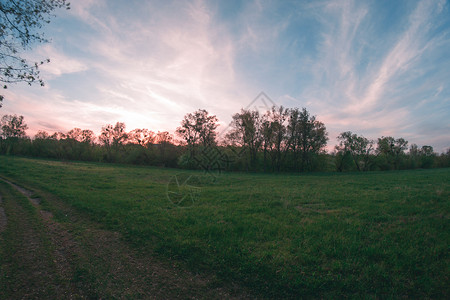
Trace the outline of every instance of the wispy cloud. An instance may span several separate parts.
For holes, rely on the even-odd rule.
[[[123,20],[119,22],[114,16],[109,16],[108,30],[102,31],[103,38],[99,40],[95,39],[90,41],[90,51],[97,53],[99,60],[91,63],[104,77],[118,83],[113,86],[109,85],[97,87],[102,91],[109,89],[108,97],[116,95],[128,95],[117,99],[126,110],[128,104],[143,108],[143,112],[148,111],[170,112],[178,122],[186,112],[203,107],[220,110],[220,105],[235,95],[240,85],[234,78],[234,69],[233,46],[230,42],[226,32],[213,24],[213,13],[200,1],[180,4],[177,11],[161,23],[152,23],[145,19],[134,20],[133,26],[122,26]],[[150,19],[159,20],[167,16],[163,10],[164,16],[158,15],[159,11],[149,3],[141,9],[151,12]],[[122,41],[121,36],[127,37],[127,44]]]
[[[51,58],[52,62],[41,69],[48,84],[45,88],[11,86],[1,113],[23,113],[31,127],[40,129],[84,127],[97,131],[105,124],[123,120],[130,129],[141,127],[157,130],[175,130],[184,114],[202,107],[217,115],[225,128],[234,112],[245,106],[261,91],[265,91],[278,105],[305,107],[325,123],[330,132],[331,144],[340,132],[350,130],[375,138],[384,135],[404,136],[419,144],[440,140],[436,147],[441,150],[450,144],[447,121],[450,117],[449,55],[450,37],[449,4],[443,0],[414,0],[402,2],[357,1],[353,0],[331,1],[200,1],[128,1],[81,0],[72,2],[72,10],[58,13],[57,26],[48,28],[54,43],[36,48],[33,55]]]
[[[71,4],[76,17],[92,30],[90,35],[84,36],[82,45],[75,40],[66,36],[67,43],[73,47],[73,52],[82,54],[83,64],[75,58],[70,58],[60,49],[47,45],[39,50],[44,55],[52,58],[52,63],[43,68],[49,83],[53,86],[52,79],[61,75],[89,69],[88,77],[97,76],[91,84],[93,88],[92,102],[80,101],[76,98],[56,93],[52,90],[38,96],[42,107],[45,102],[56,115],[58,105],[64,106],[64,111],[77,110],[96,117],[91,120],[91,126],[97,128],[104,124],[126,119],[130,126],[151,127],[157,130],[174,130],[185,113],[201,108],[206,108],[224,118],[232,113],[231,106],[223,104],[229,101],[240,101],[239,95],[246,88],[234,77],[234,47],[226,30],[214,23],[214,12],[202,1],[175,3],[160,9],[157,3],[143,3],[140,7],[142,15],[127,15],[125,20],[122,15],[112,13],[100,19],[101,11],[106,10],[119,12],[123,7],[106,7],[106,2],[83,1]],[[26,108],[12,105],[14,109],[25,113]],[[69,126],[71,122],[60,122],[61,126]],[[68,29],[76,31],[77,27]],[[99,111],[106,112],[98,115]],[[55,101],[56,97],[62,101]]]
[[[69,74],[84,71],[88,69],[87,65],[79,60],[70,57],[63,53],[63,52],[56,49],[51,45],[47,44],[38,48],[36,52],[40,57],[44,57],[51,58],[51,62],[43,65],[40,69],[43,73],[42,76],[48,80],[65,74]]]
[[[377,71],[370,80],[371,82],[364,95],[361,102],[353,108],[357,111],[362,110],[369,111],[373,110],[374,106],[381,100],[383,95],[388,92],[389,84],[395,77],[406,73],[415,67],[422,53],[428,49],[434,46],[435,39],[428,40],[426,37],[430,28],[430,24],[435,13],[439,14],[442,9],[442,2],[432,1],[423,1],[418,4],[416,8],[409,18],[409,22],[407,30],[400,36],[399,40],[388,53]]]
[[[366,2],[354,1],[322,2],[319,10],[316,5],[313,11],[322,25],[322,33],[317,56],[310,70],[315,78],[314,83],[304,90],[298,98],[308,100],[314,110],[319,113],[331,130],[332,140],[340,131],[351,130],[373,135],[372,137],[389,134],[415,137],[410,132],[411,126],[406,122],[415,118],[419,111],[415,111],[411,101],[421,102],[414,93],[439,89],[442,93],[443,76],[438,78],[438,86],[433,86],[429,78],[424,77],[428,68],[426,64],[436,51],[443,51],[443,41],[448,41],[448,32],[436,32],[445,7],[445,1],[424,1],[418,1],[409,15],[405,15],[392,26],[390,32],[379,31],[376,26],[385,26],[374,21],[378,16],[374,14],[374,8]],[[421,87],[416,85],[420,77],[422,80]],[[440,136],[448,141],[449,135]]]

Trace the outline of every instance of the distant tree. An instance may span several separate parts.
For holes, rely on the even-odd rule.
[[[161,162],[162,166],[172,166],[172,167],[176,166],[177,154],[175,149],[175,145],[173,143],[173,138],[172,136],[169,132],[165,131],[163,132],[158,132],[156,135],[156,145],[155,145],[159,150],[159,161]]]
[[[218,118],[214,115],[210,115],[205,109],[200,109],[195,112],[186,114],[181,122],[181,126],[177,128],[175,132],[177,136],[181,137],[182,141],[186,146],[186,151],[178,160],[180,166],[188,168],[199,168],[210,169],[212,162],[211,160],[205,159],[205,153],[216,150],[218,148],[212,148],[217,146],[216,135],[217,137],[216,129],[218,126]]]
[[[420,152],[422,155],[430,157],[431,156],[435,155],[434,151],[432,146],[427,145],[423,145],[420,151]]]
[[[29,141],[25,141],[26,137],[26,131],[28,127],[24,122],[24,117],[15,115],[4,115],[0,121],[0,152],[7,154],[26,154],[23,146],[28,145]]]
[[[113,140],[113,132],[114,128],[113,125],[108,124],[108,125],[102,127],[100,134],[98,138],[100,144],[108,148],[108,149],[112,146]]]
[[[172,135],[167,131],[159,132],[158,130],[158,132],[156,135],[156,140],[155,140],[157,144],[161,145],[162,144],[167,144],[172,143],[173,139]]]
[[[289,110],[289,114],[288,123],[286,127],[287,143],[291,152],[292,156],[292,164],[295,170],[299,170],[300,142],[299,126],[300,120],[300,116],[301,112],[298,108],[294,108]]]
[[[227,141],[233,146],[237,146],[243,150],[238,154],[248,154],[249,160],[248,165],[251,169],[256,170],[257,154],[261,147],[263,141],[262,132],[262,118],[257,110],[254,111],[241,109],[241,112],[232,116],[231,129],[226,136]]]
[[[323,152],[327,144],[328,136],[325,125],[321,122],[317,120],[315,116],[311,116],[309,112],[304,107],[301,111],[297,108],[290,110],[290,119],[288,122],[289,143],[295,157],[294,164],[298,166],[298,157],[297,152],[300,156],[300,163],[298,167],[300,171],[313,170],[313,159]]]
[[[39,139],[43,140],[48,139],[50,138],[49,134],[45,131],[40,130],[35,134],[34,138],[35,140]]]
[[[334,160],[335,167],[337,172],[342,172],[345,170],[350,169],[354,166],[354,162],[350,152],[345,149],[344,149],[339,146],[335,146],[335,151],[331,153],[331,156]]]
[[[344,153],[343,157],[345,157],[345,153],[349,153],[353,160],[358,171],[368,171],[369,167],[370,156],[374,150],[373,146],[374,142],[362,136],[359,136],[349,131],[340,134],[337,138],[339,142],[339,146],[336,146],[336,150]]]
[[[123,154],[124,150],[123,145],[127,142],[128,135],[125,131],[126,127],[125,123],[117,122],[114,126],[109,124],[105,126],[103,126],[100,134],[98,138],[100,144],[104,146],[106,150],[106,155],[104,156],[104,160],[111,162],[119,160],[119,156]]]
[[[438,155],[434,151],[432,146],[425,145],[420,148],[415,144],[411,144],[408,155],[408,168],[430,168],[434,166],[438,159]]]
[[[58,132],[60,131],[54,133],[49,137],[52,139],[57,140],[61,140],[66,138],[66,134],[62,132]]]
[[[266,114],[262,116],[261,125],[262,151],[263,149],[263,168],[264,172],[266,172],[268,167],[267,164],[268,157],[269,155],[268,154],[272,146],[273,136],[273,127],[271,126],[271,122],[267,114]]]
[[[118,147],[123,145],[126,141],[128,137],[128,135],[125,131],[126,127],[125,123],[119,122],[117,122],[114,126],[109,124],[103,127],[102,128],[101,133],[99,137],[99,141],[104,145],[107,147],[111,147],[115,149],[119,148]]]
[[[155,133],[147,129],[135,129],[128,133],[128,142],[131,143],[143,146],[147,146],[153,144],[155,141],[155,137],[156,139]]]
[[[59,145],[63,148],[61,156],[62,156],[68,159],[87,160],[92,160],[92,148],[95,136],[92,130],[87,129],[83,130],[79,128],[74,128],[67,133],[64,138],[60,140]]]
[[[93,131],[88,129],[81,130],[80,128],[74,128],[62,137],[64,139],[71,139],[78,142],[83,143],[92,143],[95,139],[95,135]]]
[[[420,150],[420,149],[417,144],[411,144],[410,149],[409,147],[408,160],[409,163],[408,167],[412,169],[419,168],[421,163],[420,160],[421,155]]]
[[[71,139],[75,141],[80,142],[82,141],[82,130],[79,128],[75,128],[71,130],[66,134],[66,138],[69,139]]]
[[[90,144],[94,143],[96,137],[93,131],[89,129],[85,129],[81,131],[81,133],[80,142]]]
[[[218,119],[215,115],[210,115],[207,111],[203,109],[199,109],[193,113],[186,114],[181,122],[181,126],[176,129],[176,134],[182,138],[187,145],[191,156],[195,156],[197,147],[199,146],[206,147],[211,146],[216,144],[216,129],[218,125],[217,123]]]
[[[289,146],[286,140],[287,136],[287,130],[286,125],[289,115],[289,110],[282,106],[278,107],[273,106],[263,117],[262,122],[262,133],[264,157],[264,167],[266,167],[266,151],[268,151],[271,157],[272,167],[275,171],[280,171]]]
[[[450,167],[450,149],[449,147],[446,151],[446,152],[441,153],[440,155],[436,156],[436,166],[439,167],[443,168],[444,167]]]
[[[420,164],[422,168],[430,168],[433,166],[436,155],[436,153],[434,153],[434,151],[433,147],[428,145],[423,145],[419,153],[421,158]]]
[[[24,122],[24,118],[23,116],[11,115],[4,115],[1,120],[0,125],[0,126],[2,132],[2,136],[5,138],[23,138],[27,135],[25,131],[29,128],[28,127]]]
[[[49,23],[52,11],[55,9],[64,7],[69,9],[69,3],[65,0],[2,0],[0,3],[0,80],[4,85],[5,89],[9,83],[24,82],[31,84],[36,81],[43,85],[43,81],[39,76],[39,72],[38,67],[46,62],[49,62],[49,59],[33,63],[28,62],[24,57],[20,55],[20,51],[30,48],[33,44],[49,42],[40,31],[45,23]],[[0,107],[4,96],[0,96]]]
[[[378,153],[391,154],[395,154],[397,155],[403,153],[407,148],[408,141],[407,141],[402,138],[396,139],[392,137],[382,137],[378,139],[377,151]]]
[[[31,154],[35,156],[42,157],[55,157],[55,153],[54,152],[56,147],[55,146],[56,141],[51,139],[50,140],[50,136],[46,131],[40,130],[35,134],[33,141],[32,142],[32,149]]]
[[[378,155],[383,155],[394,168],[395,169],[399,169],[400,161],[404,152],[407,148],[408,141],[402,138],[396,139],[390,136],[386,137],[382,136],[384,137],[378,138],[377,148],[376,152],[377,150]]]
[[[230,146],[242,149],[244,153],[248,153],[250,168],[255,169],[259,150],[263,150],[264,170],[266,170],[267,164],[267,154],[270,155],[273,170],[280,171],[284,165],[288,162],[287,157],[291,158],[289,165],[295,170],[304,171],[314,169],[324,151],[328,140],[326,128],[324,124],[317,120],[315,116],[311,116],[305,108],[301,110],[297,108],[291,109],[286,109],[282,107],[272,107],[270,111],[261,116],[258,111],[244,110],[234,115],[231,124],[231,129],[225,137]]]
[[[60,159],[76,159],[72,155],[72,147],[75,141],[71,139],[66,139],[66,134],[60,132],[56,132],[51,135],[44,131],[40,130],[34,137],[32,144],[32,154],[41,157],[46,157]]]

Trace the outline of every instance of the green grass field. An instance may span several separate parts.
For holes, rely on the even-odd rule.
[[[108,230],[120,232],[134,249],[148,250],[176,261],[181,261],[196,272],[214,272],[221,280],[240,283],[262,297],[364,297],[383,298],[414,297],[421,298],[449,298],[450,208],[450,169],[338,174],[255,174],[229,173],[212,176],[201,172],[107,164],[73,163],[0,156],[0,176],[31,189],[54,195]],[[42,197],[43,205],[61,222],[68,222],[68,218],[53,207],[51,200]]]

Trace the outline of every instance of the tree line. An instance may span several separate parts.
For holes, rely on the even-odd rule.
[[[406,139],[382,136],[375,141],[350,131],[342,132],[337,138],[339,142],[331,153],[326,152],[328,133],[324,124],[308,112],[306,108],[287,108],[274,106],[263,114],[256,110],[244,109],[234,115],[227,131],[222,136],[217,132],[218,118],[202,109],[186,114],[173,135],[166,131],[156,132],[146,129],[135,129],[127,132],[125,123],[118,122],[114,125],[108,124],[102,127],[100,134],[96,136],[92,130],[75,128],[66,133],[58,132],[51,134],[45,131],[39,131],[32,139],[26,135],[27,126],[23,116],[11,115],[4,115],[0,122],[0,154],[29,156],[55,159],[122,163],[196,169],[227,171],[280,172],[332,171],[351,171],[392,170],[450,166],[450,148],[446,153],[436,154],[432,147],[427,145],[420,147],[413,143],[409,148]]]
[[[436,154],[432,147],[427,145],[420,147],[414,144],[408,148],[408,142],[402,138],[381,137],[374,141],[349,131],[341,133],[338,137],[339,143],[330,154],[325,151],[328,139],[328,135],[325,125],[314,117],[306,109],[274,107],[264,113],[253,110],[243,110],[233,115],[229,130],[223,137],[217,133],[217,117],[201,109],[186,115],[175,132],[175,137],[168,132],[154,132],[147,129],[137,129],[127,132],[125,124],[118,121],[115,125],[108,124],[103,127],[99,136],[95,136],[93,130],[75,128],[66,133],[58,132],[51,134],[41,130],[32,138],[26,136],[27,127],[22,116],[6,115],[0,121],[0,154],[19,155],[61,159],[140,164],[211,170],[234,170],[271,172],[340,171],[361,171],[441,167],[450,167],[450,148],[446,153]],[[49,23],[54,10],[65,8],[69,10],[70,4],[65,0],[42,0],[40,1],[2,1],[0,5],[0,81],[4,89],[11,83],[22,82],[44,84],[39,75],[39,66],[49,62],[47,58],[32,64],[20,52],[36,44],[49,42],[41,31],[44,24]],[[0,107],[4,98],[0,94]]]

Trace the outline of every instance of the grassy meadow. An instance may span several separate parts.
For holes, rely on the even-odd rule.
[[[163,256],[186,263],[195,272],[214,272],[221,280],[241,283],[262,297],[276,298],[319,297],[351,297],[396,298],[400,297],[445,298],[449,296],[450,210],[450,169],[357,173],[264,174],[232,173],[209,175],[202,172],[111,164],[78,163],[0,156],[0,176],[33,190],[52,194],[107,229],[122,233],[128,244],[143,251],[148,250]],[[42,202],[60,222],[68,222],[67,216],[59,213],[50,200],[43,197]]]

